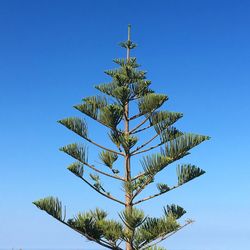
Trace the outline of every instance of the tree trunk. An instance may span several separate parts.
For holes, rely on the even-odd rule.
[[[130,183],[131,181],[131,175],[130,156],[130,151],[126,152],[125,161],[125,179],[127,183]],[[126,189],[125,196],[125,204],[126,202],[125,208],[128,213],[132,213],[132,204],[131,206],[132,195],[131,191]],[[125,127],[124,129],[125,135],[129,135],[129,100],[125,106],[125,116],[124,114]],[[126,242],[126,250],[133,250],[133,247],[131,242]],[[128,63],[130,59],[130,50],[131,49],[127,48],[127,55],[126,57]],[[130,234],[132,235],[133,234],[132,230],[128,227],[126,225],[126,231]],[[130,24],[128,27],[128,41],[130,41]]]

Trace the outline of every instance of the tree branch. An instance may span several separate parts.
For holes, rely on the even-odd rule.
[[[193,220],[187,220],[185,224],[181,226],[176,230],[166,235],[161,235],[157,238],[161,238],[159,240],[155,239],[153,240],[157,242],[155,242],[144,247],[142,246],[146,244],[145,243],[143,244],[139,247],[141,250],[145,250],[149,248],[154,246],[160,242],[168,238],[179,231],[180,230],[187,226],[188,225],[194,222]],[[141,248],[142,247],[144,248]]]
[[[151,139],[140,146],[135,149],[135,150],[131,152],[131,156],[132,155],[138,154],[134,152],[136,152],[147,145],[151,142],[160,135],[158,134],[156,134],[156,135],[151,138]]]
[[[147,180],[135,193],[132,198],[131,203],[133,201],[136,196],[140,194],[145,187],[151,182],[154,176],[149,176]]]
[[[83,181],[97,192],[102,195],[110,199],[119,203],[123,205],[125,205],[125,203],[119,200],[114,197],[103,192],[102,192],[94,186],[88,181],[84,178],[80,176],[78,176],[79,178],[83,180]]]
[[[154,146],[153,146],[141,151],[137,152],[136,152],[133,154],[131,155],[135,155],[143,153],[151,150],[160,146],[164,144],[166,142],[162,142],[158,144]]]
[[[131,134],[135,134],[145,130],[153,126],[154,125],[149,125],[141,129],[133,131]]]
[[[83,164],[87,166],[97,172],[106,176],[116,179],[124,181],[126,180],[122,177],[117,175],[115,175],[109,174],[100,170],[96,168],[92,165],[89,164],[85,162]]]
[[[132,178],[132,181],[134,181],[140,177],[145,175],[145,172],[142,172],[140,173],[136,176]]]
[[[160,107],[156,107],[158,108],[153,109],[145,119],[134,128],[128,133],[131,134],[135,131],[141,126],[148,121],[148,120],[154,111],[155,111]],[[130,118],[128,119],[131,120],[138,118],[143,115],[146,115],[144,114],[138,114]]]
[[[131,134],[141,126],[147,122],[150,117],[150,115],[147,117],[135,127],[130,131],[129,130],[129,134]],[[129,119],[131,120],[139,117],[142,116],[142,115],[138,116],[135,116]]]
[[[182,158],[188,154],[188,152],[184,153],[185,154],[181,153],[180,153],[173,158],[172,159],[167,165],[168,165],[174,162],[175,161],[176,161]],[[146,172],[142,172],[140,173],[136,176],[131,179],[133,181],[134,181],[139,178],[143,176],[145,176]],[[157,171],[156,175],[158,173]]]
[[[151,195],[135,202],[134,201],[133,205],[136,205],[140,203],[151,199],[161,195],[167,192],[177,188],[182,185],[177,185],[175,186],[174,186],[168,190],[154,194],[155,195]]]
[[[112,247],[111,245],[108,241],[102,240],[103,239],[98,240],[92,237],[87,234],[85,234],[79,230],[73,227],[66,222],[57,218],[53,217],[57,220],[63,224],[69,227],[80,234],[84,236],[88,239],[92,241],[94,241],[100,245],[106,247],[110,249],[114,249],[113,245]],[[118,250],[122,250],[121,248],[117,247],[116,249]]]
[[[107,148],[95,142],[88,138],[84,138],[84,139],[93,144],[97,146],[98,146],[98,147],[110,152],[120,155],[125,156],[125,154],[121,152],[118,152],[114,150]]]

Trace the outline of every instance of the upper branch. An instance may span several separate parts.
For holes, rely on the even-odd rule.
[[[134,201],[133,205],[136,205],[140,203],[151,199],[161,195],[167,192],[177,188],[182,185],[177,185],[175,186],[174,186],[171,188],[167,190],[157,193],[153,195],[151,195],[135,202]]]
[[[118,155],[125,156],[125,153],[116,151],[112,149],[108,148],[97,143],[88,138],[83,138],[85,139],[89,142],[98,147],[107,151],[118,154]]]
[[[106,176],[116,179],[123,181],[124,181],[126,180],[122,177],[118,175],[115,175],[109,174],[98,169],[94,167],[94,166],[87,163],[84,163],[85,165],[97,172]]]
[[[70,144],[59,149],[64,152],[80,162],[81,163],[87,166],[93,170],[106,176],[116,179],[124,181],[124,178],[120,176],[116,175],[112,175],[102,171],[96,168],[92,165],[91,165],[86,161],[88,161],[87,157],[86,148],[79,145],[75,143],[76,144]]]
[[[150,116],[147,117],[135,127],[131,130],[130,129],[129,134],[131,134],[135,132],[135,131],[149,120]],[[129,119],[132,120],[133,116],[132,118]],[[135,118],[137,118],[136,116]]]
[[[87,125],[84,119],[74,118],[76,117],[71,117],[69,118],[63,119],[58,121],[58,122],[66,127],[83,138],[84,139],[96,146],[107,151],[120,155],[124,156],[125,154],[122,152],[118,152],[112,149],[106,147],[97,143],[89,138],[88,135]],[[118,130],[117,133],[119,132]]]
[[[97,188],[94,186],[84,178],[81,176],[77,176],[81,179],[88,185],[97,192],[102,195],[114,201],[123,205],[125,205],[125,203],[119,200],[112,196],[105,193],[101,191]]]

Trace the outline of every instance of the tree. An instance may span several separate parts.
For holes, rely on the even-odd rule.
[[[101,149],[99,157],[105,167],[98,167],[88,162],[86,146],[74,143],[63,147],[59,149],[77,160],[67,168],[94,190],[107,198],[124,206],[124,210],[119,213],[120,220],[107,219],[107,213],[99,208],[78,214],[70,219],[66,219],[66,213],[58,198],[49,197],[33,202],[37,207],[46,212],[65,225],[71,228],[88,239],[97,243],[107,248],[119,250],[124,246],[126,250],[139,249],[164,249],[156,246],[156,245],[192,222],[192,220],[186,220],[182,225],[178,221],[186,212],[182,207],[172,204],[163,208],[163,216],[156,217],[145,216],[144,212],[135,206],[169,192],[202,175],[206,172],[191,164],[182,164],[177,166],[177,184],[173,186],[163,183],[156,184],[157,189],[156,193],[142,198],[137,198],[149,185],[154,183],[157,174],[173,163],[188,155],[191,149],[209,138],[208,136],[198,135],[190,133],[184,133],[175,128],[173,124],[182,117],[182,113],[158,110],[168,99],[167,95],[155,93],[150,87],[151,81],[147,80],[145,71],[139,70],[136,58],[130,56],[130,51],[137,46],[130,40],[130,25],[128,31],[128,40],[119,44],[126,49],[126,59],[115,59],[114,62],[120,66],[116,69],[104,71],[113,80],[109,83],[97,85],[96,89],[105,94],[84,98],[82,103],[74,107],[78,110],[107,128],[109,137],[115,149],[101,145],[89,137],[86,120],[73,117],[60,120],[59,123],[74,132],[85,140]],[[104,188],[100,176],[105,176],[121,182],[123,186],[124,198],[114,196]],[[140,160],[142,168],[140,172],[132,176],[131,159],[136,156],[140,156],[153,149],[153,154],[145,156]],[[154,131],[154,135],[139,145],[138,135],[150,130]],[[124,173],[120,174],[122,170],[114,167],[117,158],[122,158],[124,162]],[[93,171],[86,177],[84,171],[85,166]],[[155,150],[160,147],[160,152],[155,154]],[[134,102],[137,108],[130,108]],[[136,124],[133,128],[130,124]]]

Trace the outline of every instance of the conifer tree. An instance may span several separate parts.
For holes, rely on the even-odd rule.
[[[80,105],[73,106],[79,111],[107,128],[111,146],[107,147],[102,145],[90,138],[85,119],[72,117],[61,120],[58,122],[75,133],[88,143],[100,148],[99,157],[103,164],[100,168],[88,161],[87,146],[75,143],[63,147],[59,149],[77,160],[67,168],[95,191],[109,199],[122,205],[124,210],[118,212],[120,220],[107,219],[107,212],[99,208],[78,214],[72,218],[66,219],[66,212],[58,198],[49,197],[33,202],[36,206],[75,231],[84,236],[89,240],[109,249],[119,250],[124,249],[129,250],[150,249],[159,250],[165,249],[156,245],[194,221],[188,220],[179,224],[179,220],[186,212],[182,207],[173,204],[167,205],[163,209],[163,214],[159,217],[146,216],[143,211],[136,206],[179,187],[193,179],[203,175],[205,171],[191,164],[179,164],[176,169],[176,185],[170,186],[165,183],[154,184],[157,174],[173,163],[188,155],[191,149],[210,138],[206,136],[181,132],[172,125],[182,117],[182,113],[159,110],[168,99],[167,95],[156,93],[150,88],[152,82],[146,79],[146,72],[138,69],[139,65],[135,57],[131,57],[129,52],[137,46],[130,40],[130,25],[128,25],[128,40],[121,43],[121,47],[126,49],[126,58],[113,60],[119,67],[113,70],[108,70],[104,72],[112,78],[112,82],[94,86],[104,95],[85,97]],[[106,190],[101,181],[101,176],[112,178],[123,186],[124,196],[116,197]],[[139,144],[138,136],[150,130],[155,134],[149,139]],[[132,175],[139,167],[131,165],[132,157],[140,157],[141,168],[138,173]],[[157,191],[151,195],[147,194],[139,198],[150,184],[155,186]],[[125,162],[123,168],[114,166],[119,157]],[[84,171],[88,167],[92,172],[87,176]],[[131,108],[134,102],[137,108]],[[152,150],[151,154],[144,154]]]

